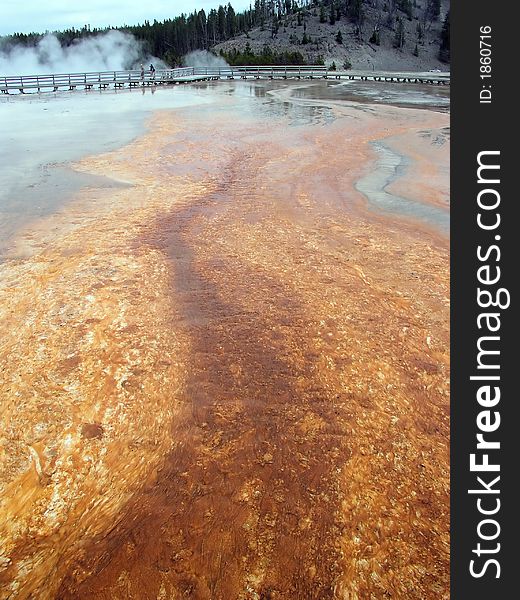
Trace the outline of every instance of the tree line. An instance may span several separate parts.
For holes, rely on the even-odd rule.
[[[172,66],[181,65],[183,56],[192,51],[204,49],[209,50],[215,45],[250,31],[254,28],[270,29],[273,39],[281,27],[285,27],[290,16],[297,16],[299,26],[312,16],[319,17],[320,22],[328,22],[333,25],[342,20],[352,23],[360,40],[367,39],[372,43],[379,44],[381,27],[385,26],[395,30],[394,47],[399,48],[405,45],[403,19],[415,16],[418,20],[417,42],[434,21],[439,19],[441,7],[440,0],[423,0],[420,10],[417,0],[255,0],[248,9],[237,12],[230,3],[211,10],[207,13],[202,9],[161,21],[145,21],[141,24],[106,28],[91,28],[89,24],[79,29],[71,28],[54,32],[63,47],[71,45],[74,41],[101,34],[113,29],[129,33],[142,42],[146,53],[156,56]],[[1,40],[3,48],[15,45],[34,46],[43,37],[42,33],[16,33]],[[441,50],[439,56],[443,61],[449,61],[449,12],[441,36]],[[261,60],[270,61],[277,55],[268,49],[257,55],[247,52],[253,64],[259,64]],[[376,10],[378,15],[377,20],[371,31],[365,31],[365,15],[368,8]],[[285,62],[293,60],[295,64],[302,64],[303,56],[298,52],[287,52],[277,57]],[[228,53],[230,61],[244,59]]]

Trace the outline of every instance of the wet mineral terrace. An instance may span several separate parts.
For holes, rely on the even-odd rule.
[[[71,168],[84,175],[111,179],[113,186],[84,185],[67,203],[18,229],[1,263],[0,597],[23,599],[251,599],[436,600],[449,597],[449,246],[446,232],[428,213],[379,209],[357,185],[378,167],[377,143],[403,158],[384,190],[397,198],[448,212],[448,111],[293,95],[291,87],[235,83],[201,86],[211,103],[153,112],[146,133],[121,148],[76,161]]]

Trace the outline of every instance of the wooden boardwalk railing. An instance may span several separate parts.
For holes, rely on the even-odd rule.
[[[18,93],[82,89],[87,90],[98,89],[162,85],[200,81],[230,79],[310,79],[315,78],[420,83],[450,85],[450,73],[430,72],[414,73],[406,72],[362,71],[332,71],[323,66],[313,65],[303,66],[255,66],[233,67],[191,67],[163,70],[158,70],[154,73],[145,70],[144,74],[139,70],[57,74],[22,76],[0,76],[0,91],[6,94],[13,92]]]

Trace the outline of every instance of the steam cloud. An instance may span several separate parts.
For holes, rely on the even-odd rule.
[[[156,69],[169,68],[160,59],[146,55],[140,42],[131,35],[114,30],[94,37],[76,41],[70,46],[62,48],[56,36],[52,34],[45,35],[35,47],[15,46],[6,51],[0,52],[0,75],[33,75],[55,73],[66,73],[119,70],[138,68],[142,62],[146,68],[151,61]]]
[[[211,67],[215,68],[222,67],[229,67],[228,63],[222,58],[215,55],[207,51],[201,50],[197,50],[188,54],[183,57],[183,64],[187,67]]]

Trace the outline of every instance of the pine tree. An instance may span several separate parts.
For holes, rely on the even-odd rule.
[[[197,27],[199,35],[199,44],[204,48],[208,47],[207,22],[206,15],[203,9],[198,12],[197,17]]]
[[[429,21],[433,21],[438,20],[440,16],[441,4],[441,0],[428,0],[426,8],[426,17]]]
[[[236,33],[236,15],[234,10],[230,2],[227,6],[226,15],[226,33],[228,38],[234,37]]]
[[[369,40],[369,42],[374,44],[378,46],[380,45],[380,32],[376,25],[374,29],[372,34]]]
[[[223,6],[221,4],[218,9],[218,36],[219,40],[226,40],[226,31],[227,27],[226,12]]]
[[[413,17],[413,9],[412,5],[411,0],[406,0],[404,4],[404,11],[407,16],[408,20],[412,21]]]
[[[405,40],[405,33],[404,26],[402,21],[399,17],[398,21],[395,35],[394,40],[394,47],[400,49],[404,48]]]
[[[449,10],[444,20],[443,27],[441,33],[441,43],[439,53],[439,58],[441,61],[446,63],[450,61],[450,13]]]
[[[423,29],[421,25],[421,23],[418,23],[416,28],[417,38],[418,42],[422,42],[423,38]]]
[[[332,2],[330,6],[330,10],[329,21],[330,25],[334,25],[336,21],[336,17],[334,3]]]
[[[273,15],[271,30],[271,37],[274,38],[278,33],[279,28],[279,24],[278,19],[274,16]]]
[[[351,19],[356,23],[360,22],[362,18],[362,0],[350,0],[347,11],[347,16]]]
[[[325,6],[322,4],[320,7],[320,23],[325,23],[327,19],[326,17]]]

